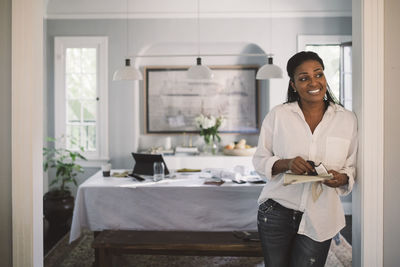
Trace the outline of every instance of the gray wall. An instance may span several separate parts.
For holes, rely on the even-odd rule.
[[[1,266],[12,266],[12,229],[11,182],[11,0],[0,0],[0,87],[0,123],[1,127],[0,136],[0,153],[1,157],[0,164],[0,256]]]
[[[400,56],[398,44],[400,43],[400,21],[399,17],[400,9],[400,2],[397,0],[385,0],[384,39],[385,50],[384,61],[385,76],[384,81],[385,85],[384,94],[384,196],[383,202],[384,208],[384,216],[383,221],[384,225],[383,234],[383,257],[385,267],[394,267],[399,266],[400,260],[399,248],[400,242],[400,232],[399,228],[400,222],[400,215],[399,210],[400,196],[399,192],[400,184],[399,170],[400,132],[400,109],[399,104],[400,94],[398,77],[400,77]]]
[[[130,156],[132,149],[132,140],[139,138],[131,128],[134,123],[132,101],[134,102],[131,84],[127,83],[112,82],[112,73],[122,65],[126,52],[126,43],[125,20],[47,20],[47,82],[48,136],[54,136],[54,103],[53,76],[54,63],[53,52],[54,36],[71,36],[75,35],[100,36],[109,36],[109,147],[113,168],[130,168],[133,162]],[[351,35],[351,18],[285,18],[268,20],[260,18],[253,19],[201,19],[201,42],[209,43],[244,42],[256,44],[265,49],[271,48],[275,55],[275,63],[284,68],[288,58],[297,51],[297,34],[304,34]],[[129,54],[135,54],[155,43],[170,42],[197,42],[195,19],[135,19],[130,22],[130,43]],[[269,94],[262,93],[260,118],[262,119],[269,108],[284,101],[285,94],[287,87],[287,80],[285,79],[277,82],[278,86],[269,92]],[[139,149],[145,148],[152,143],[156,144],[161,136],[147,136],[141,135]],[[257,144],[257,135],[246,136],[252,146]],[[268,27],[270,20],[273,26],[272,39],[268,37]],[[236,138],[232,135],[223,135],[223,143]],[[143,105],[143,90],[140,90],[140,111],[144,110]],[[180,143],[181,136],[174,136],[173,145]],[[263,87],[268,87],[268,83],[263,83]],[[143,135],[143,122],[140,131]],[[175,65],[172,57],[170,64]],[[138,117],[143,118],[143,111]],[[144,85],[140,82],[140,89]]]

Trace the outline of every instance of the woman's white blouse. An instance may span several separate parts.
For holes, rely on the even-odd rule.
[[[299,228],[298,233],[303,234],[317,241],[324,241],[333,237],[345,226],[344,214],[339,195],[346,195],[350,193],[354,184],[356,157],[358,144],[357,135],[357,121],[354,113],[345,109],[339,105],[330,104],[321,121],[312,133],[297,102],[278,105],[268,113],[263,122],[261,130],[257,149],[253,158],[253,164],[257,172],[268,180],[259,197],[258,201],[259,205],[270,198],[288,208],[304,212]],[[314,203],[311,192],[311,183],[296,184],[283,186],[283,173],[272,176],[272,167],[278,159],[289,159],[299,156],[307,160],[313,160],[317,165],[321,162],[329,169],[348,174],[349,180],[348,184],[338,188],[332,188],[322,184],[323,190],[319,198]]]

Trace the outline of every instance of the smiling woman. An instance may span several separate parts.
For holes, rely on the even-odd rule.
[[[294,91],[299,94],[300,102],[303,106],[306,102],[309,104],[324,104],[323,100],[325,96],[327,89],[327,82],[323,70],[323,66],[317,61],[310,60],[305,62],[296,68],[293,79],[291,79],[290,84]]]
[[[288,98],[286,103],[276,107],[269,112],[264,120],[259,139],[258,147],[252,162],[257,172],[269,179],[259,198],[258,225],[266,266],[307,266],[311,260],[314,266],[324,266],[332,239],[345,225],[344,213],[339,196],[351,193],[354,181],[357,147],[357,122],[354,114],[337,103],[330,92],[324,74],[324,63],[316,53],[303,51],[292,56],[287,63],[287,71],[290,78],[288,89]],[[285,173],[289,172],[299,175],[306,175],[314,171],[314,167],[309,164],[310,160],[325,165],[334,178],[323,182],[284,185],[282,181]]]

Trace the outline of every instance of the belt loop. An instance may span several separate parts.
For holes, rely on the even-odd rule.
[[[268,199],[267,202],[269,202],[269,204],[273,207],[274,207],[278,204],[280,203],[278,203],[272,199]]]

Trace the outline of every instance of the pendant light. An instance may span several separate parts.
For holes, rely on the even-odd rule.
[[[114,72],[113,79],[114,81],[125,80],[140,80],[144,79],[140,71],[132,65],[131,64],[131,59],[126,57],[125,62],[125,66],[119,69],[118,69]],[[129,47],[129,15],[128,17],[129,11],[129,0],[126,0],[127,11],[126,14],[126,51],[126,55],[128,55]]]
[[[262,66],[258,71],[256,77],[256,79],[262,80],[265,79],[278,78],[282,78],[282,69],[273,63],[273,59],[272,54],[269,54],[267,55],[268,59],[268,63]]]
[[[256,75],[256,79],[261,80],[271,79],[274,78],[282,78],[282,69],[273,63],[273,54],[267,54],[267,64],[266,64],[259,69]],[[269,50],[271,50],[272,36],[272,19],[271,15],[272,7],[272,0],[269,0],[269,34],[270,38],[269,45]]]
[[[200,33],[199,12],[199,0],[197,0],[197,52],[198,56],[196,60],[196,65],[191,66],[188,70],[187,74],[188,78],[192,79],[203,80],[208,80],[213,78],[213,74],[212,70],[208,67],[204,65],[202,65],[202,60],[200,56]]]

